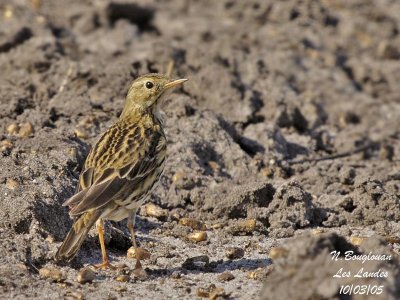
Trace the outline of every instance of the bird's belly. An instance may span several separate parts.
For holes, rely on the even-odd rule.
[[[120,207],[117,209],[112,211],[107,215],[103,218],[113,221],[115,221],[117,222],[127,218],[132,214],[132,210],[128,210],[122,207]]]
[[[141,182],[140,186],[135,186],[132,193],[125,199],[118,200],[114,200],[114,203],[119,207],[108,214],[106,218],[113,221],[120,221],[130,216],[133,211],[137,211],[139,208],[145,201],[156,186],[163,171],[163,164],[155,171],[147,176],[147,178]]]

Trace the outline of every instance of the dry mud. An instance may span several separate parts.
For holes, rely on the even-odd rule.
[[[107,1],[79,1],[1,0],[0,8],[0,297],[18,299],[32,298],[139,299],[192,299],[197,297],[247,299],[348,299],[349,295],[340,294],[341,285],[383,286],[381,295],[351,295],[355,299],[395,299],[400,297],[399,237],[400,227],[400,2],[387,0],[243,1]],[[189,78],[189,82],[169,99],[165,106],[169,158],[165,172],[151,200],[166,211],[158,218],[148,217],[143,209],[137,221],[138,242],[153,255],[144,264],[148,278],[137,278],[130,273],[135,261],[125,258],[129,242],[124,224],[107,224],[107,243],[112,261],[127,264],[129,268],[118,271],[97,271],[95,281],[85,284],[76,283],[77,271],[85,265],[99,261],[100,253],[96,235],[93,231],[73,264],[55,264],[53,255],[71,225],[67,210],[60,205],[73,194],[84,159],[96,137],[119,117],[130,81],[141,73],[164,72],[170,60],[175,60],[174,76]],[[200,220],[206,224],[207,241],[192,243],[186,237],[193,230],[178,223],[183,216]],[[345,262],[343,253],[350,250],[360,254],[385,254],[391,258],[383,261]],[[354,276],[361,268],[374,272],[385,269],[388,276],[355,280]],[[38,271],[54,266],[64,274],[57,279],[42,278]],[[342,267],[353,274],[348,278],[333,277]],[[342,251],[339,261],[332,260],[331,251]]]

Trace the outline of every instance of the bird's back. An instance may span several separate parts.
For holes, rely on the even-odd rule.
[[[128,119],[120,119],[103,134],[90,151],[80,177],[78,193],[65,203],[71,207],[71,215],[78,215],[89,210],[98,208],[113,200],[124,201],[128,198],[138,198],[148,193],[162,172],[166,155],[166,139],[161,125],[153,115],[147,114],[139,117]]]

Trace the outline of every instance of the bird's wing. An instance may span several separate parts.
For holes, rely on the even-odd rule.
[[[89,210],[99,208],[105,205],[115,199],[127,197],[126,193],[130,193],[141,187],[140,182],[146,179],[148,175],[156,171],[164,161],[166,153],[166,142],[165,137],[161,129],[157,130],[147,130],[139,127],[135,128],[128,128],[115,125],[106,132],[94,146],[89,154],[85,164],[85,169],[81,172],[79,192],[63,204],[71,207],[70,215],[75,216],[81,214]],[[136,194],[141,195],[140,190]]]

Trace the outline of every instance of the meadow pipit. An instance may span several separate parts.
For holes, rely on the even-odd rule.
[[[160,115],[160,105],[167,92],[185,82],[187,79],[172,80],[169,75],[153,74],[148,74],[134,80],[128,92],[124,108],[117,122],[105,132],[92,148],[87,158],[80,176],[77,193],[62,205],[70,207],[70,214],[74,219],[74,223],[67,236],[56,254],[56,260],[70,260],[75,256],[91,227],[96,223],[102,252],[102,263],[96,267],[105,268],[112,267],[107,256],[104,241],[103,219],[118,221],[128,218],[128,228],[130,232],[133,245],[136,249],[134,230],[136,212],[159,178],[164,168],[166,156],[166,140]],[[141,267],[138,260],[136,267]]]

